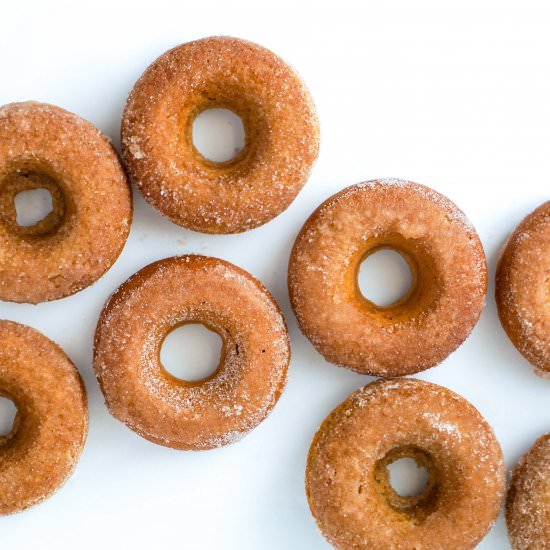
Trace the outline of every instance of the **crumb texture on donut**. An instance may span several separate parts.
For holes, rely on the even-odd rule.
[[[373,382],[355,392],[329,415],[315,435],[309,451],[306,475],[306,492],[311,511],[322,533],[332,545],[340,550],[410,550],[416,548],[426,550],[469,550],[474,548],[491,528],[498,515],[504,491],[505,474],[502,452],[491,428],[476,409],[463,398],[447,389],[430,383],[409,379]],[[420,495],[400,496],[391,485],[386,467],[398,458],[409,457],[428,470],[428,483]]]
[[[521,354],[535,367],[535,371],[543,375],[550,375],[550,200],[539,207],[522,221],[509,237],[497,267],[495,296],[500,320],[511,341]]]
[[[146,70],[130,93],[122,121],[121,136],[123,156],[131,178],[149,203],[175,223],[193,230],[209,233],[233,233],[245,231],[266,223],[288,207],[305,183],[318,153],[319,141],[318,121],[310,94],[298,75],[280,58],[265,48],[247,41],[228,37],[211,37],[180,45],[163,54]],[[192,144],[192,123],[202,111],[212,108],[227,108],[240,117],[245,128],[245,147],[234,159],[219,163],[208,160]]]
[[[550,434],[546,434],[538,439],[530,450],[521,458],[512,475],[506,502],[506,519],[509,537],[513,550],[541,550],[550,549]]]
[[[290,258],[288,283],[291,303],[302,331],[320,353],[329,361],[361,373],[382,376],[395,376],[417,372],[438,364],[464,341],[475,325],[484,306],[487,286],[487,272],[485,256],[479,237],[462,212],[449,199],[427,187],[401,180],[387,179],[371,181],[346,188],[323,203],[308,219],[298,235]],[[360,264],[369,255],[385,247],[399,252],[409,264],[413,277],[413,286],[404,298],[386,307],[378,306],[361,295],[357,280]]]
[[[53,494],[73,472],[84,446],[88,428],[88,417],[86,393],[78,371],[62,350],[50,340],[32,328],[9,321],[0,321],[0,395],[14,401],[17,411],[13,427],[8,434],[0,437],[0,516],[22,511],[41,502]]]
[[[132,213],[131,191],[118,156],[108,139],[89,122],[61,108],[37,102],[25,102],[6,105],[0,108],[0,300],[34,303],[58,299],[72,294],[92,284],[108,270],[120,254],[128,235]],[[51,194],[53,210],[44,219],[29,227],[18,225],[14,199],[19,192],[45,188]]]
[[[102,312],[96,332],[94,356],[94,368],[111,414],[142,436],[158,444],[181,449],[208,449],[234,442],[260,423],[276,404],[284,386],[290,357],[289,341],[285,322],[277,305],[264,287],[248,273],[225,261],[201,256],[190,255],[162,260],[146,267],[133,276],[116,291]],[[165,370],[160,361],[160,349],[167,333],[184,323],[200,323],[219,335],[223,343],[220,363],[215,373],[201,381],[189,382],[174,377]]]

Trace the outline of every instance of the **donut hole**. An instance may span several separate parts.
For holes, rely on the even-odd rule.
[[[406,497],[416,496],[420,494],[426,489],[428,482],[428,471],[425,467],[420,465],[412,458],[402,458],[394,461],[387,466],[390,483],[393,489],[399,496]]]
[[[20,192],[15,196],[14,200],[16,211],[16,221],[17,225],[25,227],[33,226],[48,216],[53,210],[53,201],[51,193],[46,189],[40,188]]]
[[[39,167],[24,165],[7,174],[0,182],[0,221],[5,224],[10,232],[22,237],[43,237],[55,233],[64,221],[67,209],[64,193],[60,185],[52,175]]]
[[[211,183],[213,188],[208,191],[213,192],[220,186],[257,176],[258,163],[273,155],[273,126],[261,103],[237,82],[223,80],[223,83],[207,83],[190,96],[183,106],[179,104],[177,113],[169,119],[170,128],[177,133],[179,139],[173,143],[178,148],[172,152],[176,158],[175,167],[183,173],[192,168],[193,173],[202,181]]]
[[[225,163],[234,159],[242,152],[245,146],[245,131],[243,120],[234,112],[226,108],[210,108],[202,111],[194,118],[192,126],[192,141],[194,146],[203,157],[215,163]]]
[[[426,519],[434,510],[437,506],[439,491],[438,474],[436,466],[430,454],[422,449],[411,445],[393,448],[377,463],[374,470],[374,480],[377,491],[384,502],[395,511],[405,516],[414,523],[419,523]]]
[[[358,287],[363,297],[376,306],[382,308],[388,308],[403,301],[411,292],[414,280],[409,261],[397,250],[379,247],[368,254],[360,264],[358,272]]]
[[[202,382],[212,377],[217,371],[221,362],[222,340],[219,335],[202,324],[196,323],[186,323],[172,329],[165,338],[161,346],[160,355],[160,360],[163,367],[171,376],[185,382]]]
[[[8,397],[0,395],[0,442],[14,430],[15,424],[15,420],[17,413],[17,408],[14,402]]]

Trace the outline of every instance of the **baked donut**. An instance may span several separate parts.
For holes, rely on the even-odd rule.
[[[506,519],[509,537],[513,550],[541,550],[550,548],[550,434],[546,434],[538,439],[530,450],[520,460],[512,474],[511,481],[506,500]]]
[[[34,303],[58,299],[75,293],[93,283],[109,269],[120,254],[128,235],[132,213],[131,191],[118,156],[106,137],[89,122],[58,107],[35,102],[9,104],[0,108],[0,300]],[[18,193],[35,189],[47,189],[52,197],[53,209],[44,219],[29,227],[18,225],[14,199]]]
[[[147,201],[176,224],[197,231],[208,233],[237,233],[260,226],[284,211],[294,199],[305,183],[318,153],[319,139],[318,121],[310,94],[297,74],[271,51],[250,42],[230,37],[210,37],[178,46],[161,55],[143,74],[130,93],[122,121],[121,136],[123,157],[131,178]],[[214,162],[204,157],[194,146],[192,136],[193,121],[201,112],[213,108],[224,108],[232,111],[241,118],[245,131],[245,146],[237,156],[227,162]]]
[[[288,283],[291,303],[302,332],[328,361],[364,374],[388,377],[420,372],[441,362],[463,342],[475,325],[484,306],[487,283],[487,270],[484,252],[478,236],[463,214],[450,200],[427,187],[401,180],[387,179],[371,181],[349,187],[326,200],[308,219],[296,239],[289,262]],[[386,307],[376,305],[361,294],[358,283],[358,271],[361,263],[369,255],[382,249],[391,249],[401,254],[408,263],[413,276],[413,286],[402,299]]]
[[[278,306],[265,288],[245,271],[223,260],[194,255],[163,259],[142,269],[122,285],[109,300],[100,317],[95,337],[94,368],[111,414],[144,438],[158,444],[179,449],[194,450],[208,449],[234,442],[258,425],[268,414],[277,402],[285,384],[290,355],[288,334],[284,320]],[[215,373],[199,381],[190,382],[176,378],[165,370],[160,361],[160,348],[170,331],[186,323],[199,323],[218,334],[223,342],[220,362]]]
[[[474,548],[490,529],[498,515],[504,490],[505,471],[501,449],[491,428],[476,409],[462,397],[443,387],[413,379],[376,381],[353,393],[326,418],[314,438],[308,456],[306,476],[306,492],[311,511],[322,533],[333,546],[340,550],[412,550],[465,550]],[[428,481],[422,493],[403,497],[392,488],[387,467],[400,458],[410,458],[428,471]]]
[[[500,321],[509,338],[521,354],[534,366],[537,373],[550,376],[550,291],[548,267],[550,263],[550,200],[539,207],[522,221],[510,236],[499,261],[496,274],[496,301]]]
[[[88,417],[86,391],[76,368],[60,347],[34,329],[14,322],[0,320],[0,395],[14,401],[17,411],[12,430],[6,436],[0,436],[0,515],[6,515],[24,510],[43,501],[54,493],[64,483],[74,470],[84,446],[88,429]]]

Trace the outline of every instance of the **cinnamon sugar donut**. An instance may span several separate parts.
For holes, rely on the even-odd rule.
[[[487,283],[487,272],[484,252],[478,236],[463,214],[450,200],[427,187],[400,180],[376,180],[349,187],[328,199],[311,215],[298,235],[290,258],[288,280],[291,303],[302,331],[315,347],[328,361],[361,373],[382,376],[395,376],[417,372],[438,364],[462,343],[475,325],[484,305]],[[357,282],[360,263],[371,254],[385,247],[399,252],[408,263],[413,275],[413,286],[402,299],[386,307],[378,306],[362,295]]]
[[[412,550],[465,550],[474,548],[490,529],[498,515],[504,490],[505,474],[501,450],[492,430],[477,410],[463,398],[448,389],[429,383],[411,379],[376,381],[355,392],[328,416],[315,436],[309,452],[306,475],[306,492],[311,511],[322,533],[333,546],[340,550]],[[387,467],[399,458],[409,458],[428,470],[428,483],[419,495],[400,496],[390,483]]]
[[[530,450],[520,460],[513,472],[506,502],[506,519],[509,537],[513,550],[542,550],[550,548],[550,433],[538,439]]]
[[[94,368],[111,414],[143,437],[155,443],[175,448],[196,450],[213,448],[236,441],[260,423],[276,404],[285,384],[290,354],[286,325],[277,304],[263,286],[245,271],[223,260],[201,256],[189,255],[161,260],[144,268],[133,276],[116,291],[102,312],[96,332],[94,354]],[[160,349],[168,332],[186,323],[200,323],[220,335],[223,344],[220,362],[215,373],[201,381],[189,382],[174,377],[165,370],[160,361]]]
[[[208,233],[237,233],[262,225],[282,212],[288,207],[305,183],[318,152],[319,132],[315,109],[308,90],[295,72],[271,51],[250,42],[230,37],[210,37],[178,46],[165,53],[149,66],[132,90],[123,116],[121,134],[123,156],[131,178],[149,203],[175,223],[193,230]],[[245,147],[237,156],[226,162],[214,162],[204,157],[193,145],[192,132],[193,121],[202,111],[213,108],[224,108],[232,111],[241,118],[245,131]]]
[[[509,238],[497,267],[496,280],[496,303],[501,324],[516,348],[535,368],[537,373],[550,376],[550,288],[548,267],[550,263],[550,200],[540,206],[520,223]]]
[[[0,437],[0,515],[6,515],[24,510],[43,501],[54,493],[66,480],[75,468],[85,443],[88,427],[88,418],[86,392],[79,374],[72,362],[59,347],[39,332],[27,326],[8,321],[0,321],[0,395],[13,401],[18,410],[11,433]]]
[[[10,104],[0,108],[0,300],[34,303],[58,299],[75,293],[93,283],[107,271],[119,256],[128,235],[132,212],[131,192],[117,154],[107,139],[90,123],[75,115],[55,106],[36,102]],[[44,219],[29,227],[18,225],[14,199],[18,193],[34,189],[47,189],[52,196],[53,210]]]

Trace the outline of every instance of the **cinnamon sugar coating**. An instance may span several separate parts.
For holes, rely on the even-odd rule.
[[[550,434],[546,434],[538,439],[530,450],[522,457],[513,471],[506,501],[506,519],[509,537],[513,550],[541,550],[550,549]]]
[[[535,368],[537,373],[550,375],[550,277],[549,273],[550,259],[550,200],[539,207],[525,218],[510,235],[497,267],[495,297],[500,321],[509,338],[518,350]]]
[[[0,395],[13,401],[18,410],[11,433],[0,437],[0,516],[22,511],[41,502],[53,494],[73,472],[83,449],[88,429],[88,417],[86,391],[76,367],[58,346],[36,330],[17,323],[1,320],[0,325]]]
[[[261,283],[241,269],[223,260],[194,255],[163,259],[142,269],[121,286],[109,300],[100,317],[96,333],[94,351],[94,368],[111,414],[147,440],[173,448],[197,450],[217,447],[236,441],[260,423],[274,407],[284,387],[290,356],[289,340],[285,322],[276,303]],[[186,323],[200,323],[220,336],[223,343],[220,362],[215,373],[201,381],[189,382],[174,377],[163,368],[160,359],[160,348],[169,331]]]
[[[8,104],[0,108],[0,300],[35,303],[62,298],[71,295],[92,284],[110,268],[121,252],[128,235],[132,213],[131,191],[118,156],[106,137],[89,122],[56,106],[34,102]],[[53,210],[48,216],[33,226],[24,227],[17,224],[14,198],[19,192],[41,188],[47,189],[52,196]]]
[[[288,282],[291,303],[302,331],[320,353],[329,361],[361,373],[387,377],[414,373],[431,367],[442,361],[464,341],[475,325],[484,306],[487,286],[487,272],[485,256],[479,237],[464,215],[450,200],[427,187],[401,180],[388,179],[371,181],[349,187],[328,199],[307,220],[296,239],[289,263]],[[393,249],[401,254],[408,263],[413,275],[413,285],[405,297],[386,307],[378,306],[363,296],[358,285],[358,269],[368,255],[384,248]]]
[[[228,37],[210,37],[178,46],[165,53],[149,66],[130,93],[122,121],[121,136],[123,156],[131,178],[149,203],[175,223],[193,230],[208,233],[237,233],[262,225],[282,212],[288,207],[305,183],[318,153],[319,141],[318,121],[310,94],[297,74],[277,56],[265,48],[247,41]],[[230,109],[241,118],[245,129],[245,147],[234,159],[219,163],[208,160],[193,146],[192,127],[194,119],[203,111],[212,108]]]
[[[505,471],[501,449],[491,428],[476,409],[462,397],[443,387],[414,379],[396,379],[374,382],[355,392],[328,416],[314,437],[308,456],[306,476],[306,492],[311,511],[322,533],[333,546],[340,550],[412,550],[468,550],[474,548],[492,527],[498,515],[504,491]],[[429,480],[422,493],[412,496],[400,496],[390,484],[387,466],[396,459],[409,457],[428,470]]]

